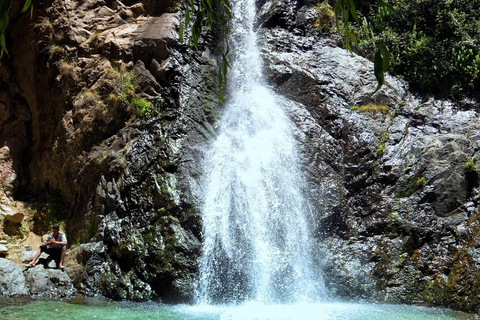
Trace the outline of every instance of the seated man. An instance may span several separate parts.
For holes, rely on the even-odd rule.
[[[38,249],[33,259],[29,264],[25,265],[25,267],[35,267],[36,261],[40,256],[42,252],[44,252],[50,255],[56,259],[60,258],[58,268],[64,269],[63,262],[65,255],[66,251],[67,241],[65,234],[63,232],[59,232],[59,226],[55,224],[52,228],[52,232],[48,235],[46,240]]]

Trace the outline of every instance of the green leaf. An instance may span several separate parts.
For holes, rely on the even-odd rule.
[[[226,6],[225,4],[224,9],[224,10],[228,18],[231,19],[232,17],[231,9],[230,6]]]
[[[188,5],[185,10],[185,26],[188,26],[190,22],[190,11]]]
[[[377,3],[381,6],[388,9],[390,11],[395,11],[395,8],[393,6],[382,0],[377,0]]]
[[[184,31],[184,27],[182,23],[179,28],[179,36],[180,42],[183,42]]]
[[[31,0],[26,0],[24,5],[21,11],[21,13],[23,13],[27,11],[31,5]]]
[[[0,34],[0,58],[3,57],[4,52],[7,56],[9,55],[8,52],[6,45],[5,37],[4,34]]]
[[[335,4],[335,17],[337,30],[340,34],[341,30],[339,21],[339,17],[341,13],[342,0],[337,0]]]
[[[224,54],[223,57],[222,62],[223,70],[223,74],[226,79],[226,76],[228,72],[228,66],[229,66],[227,58]]]
[[[350,39],[356,44],[354,45],[358,46],[358,42],[357,38],[353,32],[350,31],[348,32]]]
[[[353,18],[354,18],[356,22],[360,24],[360,22],[357,14],[356,11],[353,1],[354,0],[346,0],[348,1],[348,5]]]
[[[390,65],[390,54],[387,47],[382,43],[380,43],[379,46],[382,55],[383,61],[382,68],[383,72],[385,72],[389,69]]]

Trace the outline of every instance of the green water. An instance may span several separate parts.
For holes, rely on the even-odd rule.
[[[476,316],[442,309],[396,305],[355,304],[343,303],[331,303],[280,305],[262,305],[255,303],[248,303],[237,306],[214,306],[166,305],[154,303],[128,303],[108,302],[90,299],[72,302],[11,299],[2,299],[0,303],[0,320],[50,320],[54,319],[71,320],[89,319],[142,320],[150,319],[155,320],[260,320],[402,320],[413,319],[417,320],[480,319]]]

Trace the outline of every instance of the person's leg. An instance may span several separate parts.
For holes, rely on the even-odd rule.
[[[41,245],[37,250],[37,251],[33,259],[30,263],[25,265],[25,267],[35,267],[37,259],[39,258],[42,252],[41,247]]]
[[[64,269],[65,267],[63,265],[64,258],[66,254],[66,246],[62,246],[61,254],[60,257],[60,261],[58,266],[60,269]]]

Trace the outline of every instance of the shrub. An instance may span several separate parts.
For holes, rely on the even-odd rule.
[[[391,12],[378,7],[376,0],[368,0],[356,7],[364,18],[362,24],[356,26],[354,31],[358,34],[359,41],[358,52],[368,58],[372,59],[379,41],[385,43],[391,52],[391,72],[404,77],[409,81],[412,88],[424,92],[433,92],[454,100],[477,96],[480,83],[480,15],[480,0],[391,0],[387,1],[396,9]]]
[[[384,154],[385,150],[385,147],[387,140],[388,142],[389,136],[387,132],[383,132],[380,141],[380,145],[378,146],[376,151],[378,156],[382,156]]]
[[[132,99],[131,104],[134,113],[137,117],[145,119],[148,119],[152,117],[152,106],[150,102],[143,98],[138,98],[136,97]]]
[[[317,16],[313,24],[313,26],[321,32],[330,32],[334,29],[335,23],[335,12],[332,7],[328,3],[328,1],[324,1],[313,8],[317,11]]]

